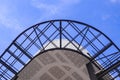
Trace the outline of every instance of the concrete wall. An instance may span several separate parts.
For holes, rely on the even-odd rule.
[[[86,63],[88,63],[88,59],[81,55],[75,52],[66,50],[51,50],[53,51],[48,51],[40,55],[39,55],[30,62],[18,75],[18,79],[16,80],[90,80],[86,66]]]

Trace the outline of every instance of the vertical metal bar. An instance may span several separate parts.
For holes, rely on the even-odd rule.
[[[62,21],[60,21],[60,48],[62,48]]]

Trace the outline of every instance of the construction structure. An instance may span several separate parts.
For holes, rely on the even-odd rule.
[[[47,21],[36,24],[32,26],[24,31],[19,35],[16,38],[3,53],[0,57],[0,80],[120,80],[120,49],[103,33],[97,29],[85,23],[77,21],[71,20],[49,20],[51,21]]]

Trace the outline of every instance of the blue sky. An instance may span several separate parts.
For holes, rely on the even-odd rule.
[[[33,25],[39,22],[54,19],[66,19],[77,20],[91,25],[95,27],[103,32],[108,36],[109,36],[114,43],[119,47],[120,47],[120,0],[0,0],[0,53],[2,53],[9,45],[15,38],[19,34],[24,30]]]

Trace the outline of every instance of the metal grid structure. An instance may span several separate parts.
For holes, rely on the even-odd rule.
[[[36,53],[39,52],[41,53],[49,49],[46,47],[52,44],[55,47],[53,48],[58,48],[63,49],[68,48],[69,45],[72,44],[77,52],[81,53],[82,50],[85,49],[89,51],[88,55],[91,57],[85,57],[89,58],[90,62],[91,63],[92,63],[100,69],[103,70],[98,74],[96,74],[98,79],[102,77],[104,77],[109,74],[111,76],[112,76],[111,80],[120,80],[120,50],[105,34],[93,27],[89,25],[78,21],[68,20],[49,20],[51,21],[47,21],[39,23],[29,28],[24,31],[19,35],[17,37],[2,54],[1,56],[0,54],[0,80],[12,80],[23,67],[37,55]],[[63,46],[62,43],[63,39],[65,39],[69,41],[66,45]],[[57,40],[55,39],[59,39],[59,46],[56,45],[53,41],[53,40]],[[79,44],[78,45],[77,47],[75,43]],[[80,48],[81,45],[84,48]]]

